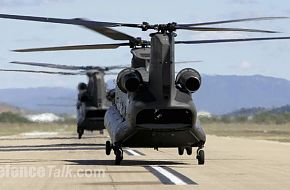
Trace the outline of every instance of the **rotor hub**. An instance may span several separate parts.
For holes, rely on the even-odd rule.
[[[166,33],[167,32],[171,33],[175,31],[176,31],[176,29],[177,23],[174,22],[166,24],[159,24],[151,25],[147,22],[143,22],[140,26],[142,30],[142,31],[146,31],[150,29],[152,29],[162,33]]]

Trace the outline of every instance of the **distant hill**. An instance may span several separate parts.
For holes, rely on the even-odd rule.
[[[286,113],[290,113],[290,105],[285,105],[287,106],[283,106],[274,108],[264,108],[260,107],[256,108],[243,108],[236,111],[232,112],[228,114],[225,115],[228,116],[247,116],[245,117],[256,115],[263,113],[276,114]]]
[[[209,112],[213,114],[227,114],[239,109],[256,107],[267,108],[280,107],[286,105],[290,105],[290,81],[282,79],[257,75],[251,76],[241,76],[203,75],[202,81],[202,85],[199,91],[193,94],[193,97],[197,107],[198,111],[202,111]],[[75,89],[61,88],[48,88],[45,87],[41,88],[15,89],[0,89],[0,102],[4,102],[21,108],[37,112],[45,112],[60,113],[75,114],[75,103],[77,95],[77,91]],[[112,88],[114,86],[113,81],[108,81],[108,88]]]
[[[76,93],[77,93],[75,89],[61,88],[42,87],[40,88],[30,88],[24,89],[26,88],[6,89],[0,89],[0,102],[4,102],[8,104],[13,105],[20,108],[29,110],[35,112],[49,112],[61,114],[62,113],[75,114]]]
[[[217,75],[215,76],[203,75],[202,86],[198,92],[193,95],[195,101],[197,105],[197,109],[201,111],[206,111],[210,112],[214,114],[224,114],[229,113],[242,108],[262,107],[267,108],[278,107],[290,104],[290,81],[283,79],[276,78],[272,77],[267,77],[258,75],[250,76],[223,76]]]

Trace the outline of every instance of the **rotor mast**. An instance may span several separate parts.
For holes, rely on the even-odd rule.
[[[101,108],[105,107],[105,103],[104,101],[106,98],[106,89],[104,79],[104,73],[100,71],[101,72],[95,72],[87,73],[88,79],[88,84],[89,94],[91,98],[92,96],[92,101],[93,105],[94,105]]]
[[[174,88],[175,78],[175,67],[174,60],[175,62],[174,53],[175,43],[174,39],[176,35],[173,31],[162,31],[155,33],[151,34],[151,57],[149,71],[149,88],[150,90],[158,100],[164,101],[172,99],[172,93]],[[169,102],[171,101],[166,101]]]

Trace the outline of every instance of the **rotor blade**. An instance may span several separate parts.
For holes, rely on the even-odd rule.
[[[241,19],[225,20],[221,21],[207,22],[198,23],[190,24],[178,24],[178,26],[186,26],[190,27],[191,26],[195,26],[212,25],[220,24],[231,23],[241,22],[258,21],[268,20],[285,19],[290,17],[257,17],[255,18],[249,18]]]
[[[21,15],[1,14],[0,13],[0,18],[9,19],[19,20],[32,21],[50,23],[57,23],[62,24],[75,25],[87,27],[91,26],[94,27],[119,27],[121,26],[138,28],[142,28],[142,24],[121,23],[111,22],[106,22],[94,21],[86,20],[78,18],[70,19],[54,18],[46,17],[26,16]]]
[[[54,18],[44,17],[28,16],[16,15],[4,14],[0,14],[0,18],[9,19],[19,20],[34,21],[39,22],[54,23],[65,24],[74,25],[85,26],[89,26],[108,27],[115,27],[120,25],[120,23],[105,22],[91,21],[79,19],[78,18],[74,19],[70,19]]]
[[[52,18],[44,17],[26,16],[16,15],[0,14],[0,18],[11,19],[42,22],[65,24],[82,26],[88,29],[92,30],[108,37],[114,40],[128,40],[132,42],[138,43],[140,41],[134,37],[118,31],[108,28],[107,27],[127,26],[128,27],[140,27],[140,24],[131,24],[121,23],[105,22],[93,21],[79,18],[71,19]]]
[[[191,63],[195,63],[204,62],[201,60],[198,60],[194,61],[176,61],[175,64],[182,64]]]
[[[120,73],[118,72],[106,72],[106,75],[118,75]]]
[[[290,37],[268,37],[266,38],[251,38],[235,39],[225,39],[209,40],[202,40],[186,41],[177,41],[174,43],[179,44],[201,44],[216,43],[220,43],[235,42],[239,42],[254,41],[258,41],[275,40],[279,40],[290,39]]]
[[[109,66],[105,67],[105,69],[106,71],[118,69],[124,69],[130,67],[130,65],[117,65],[115,66]]]
[[[72,107],[77,105],[71,104],[61,104],[63,105],[59,104],[38,104],[38,106],[49,107]]]
[[[128,41],[137,43],[140,41],[134,37],[119,31],[111,29],[111,28],[104,27],[100,27],[93,25],[81,25],[86,28],[94,31],[101,34],[114,40],[128,40]],[[88,21],[90,20],[82,19],[76,19],[74,20]]]
[[[85,50],[102,49],[115,49],[120,47],[121,46],[128,46],[131,44],[127,43],[119,43],[117,44],[101,44],[85,45],[67,46],[54,47],[36,48],[24,49],[12,50],[15,52],[39,52],[50,51],[54,51],[77,50]]]
[[[278,33],[280,32],[274,31],[264,30],[252,29],[236,28],[223,28],[207,27],[190,27],[176,26],[176,29],[190,30],[195,31],[200,31],[217,32],[249,32],[266,33]]]
[[[109,66],[105,67],[99,66],[83,66],[65,65],[56,64],[44,63],[26,62],[25,62],[14,61],[9,63],[23,65],[35,66],[51,68],[67,70],[83,70],[85,71],[90,70],[94,70],[107,71],[117,69],[121,69],[126,68],[131,66],[129,65],[123,65]]]
[[[66,65],[62,65],[46,63],[42,63],[28,62],[22,62],[14,61],[9,63],[16,64],[24,65],[37,66],[42,67],[53,68],[67,70],[85,70],[88,68],[85,66],[80,66]],[[89,68],[87,69],[99,69],[100,67],[95,66],[97,67],[91,68],[94,66],[88,66]]]
[[[32,73],[38,73],[47,74],[62,75],[79,75],[82,73],[77,73],[63,72],[59,72],[43,71],[27,70],[10,69],[0,69],[0,71],[7,72],[17,72]]]

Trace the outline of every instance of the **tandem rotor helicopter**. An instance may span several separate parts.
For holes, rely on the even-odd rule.
[[[115,164],[120,164],[123,159],[123,147],[134,147],[153,148],[157,149],[163,147],[177,148],[180,155],[186,150],[187,154],[192,155],[192,147],[197,147],[197,156],[198,164],[203,165],[205,161],[205,154],[203,148],[206,141],[206,135],[203,129],[197,122],[197,112],[192,97],[192,93],[196,92],[200,87],[201,83],[201,76],[198,71],[191,68],[187,68],[180,71],[175,78],[175,61],[174,57],[175,49],[175,44],[203,44],[233,42],[258,41],[267,40],[281,40],[290,39],[290,37],[269,37],[257,38],[223,39],[180,41],[175,41],[176,34],[176,30],[202,31],[210,31],[221,32],[225,31],[242,32],[273,33],[277,33],[276,31],[236,28],[208,27],[208,25],[213,25],[239,22],[269,20],[287,18],[285,17],[263,17],[188,24],[180,24],[174,23],[152,25],[146,22],[139,24],[93,21],[81,19],[65,19],[27,16],[0,14],[1,18],[76,25],[81,26],[102,34],[114,40],[123,40],[127,43],[100,44],[69,46],[25,49],[15,50],[17,52],[28,52],[74,50],[103,49],[115,49],[122,46],[127,46],[131,48],[131,52],[133,56],[131,63],[131,68],[123,69],[118,75],[113,104],[107,111],[104,118],[104,124],[109,133],[111,140],[106,142],[106,154],[109,155],[113,149],[115,156]],[[154,32],[150,34],[151,41],[146,41],[112,29],[108,27],[128,27],[141,29],[142,31],[153,30]]]
[[[78,96],[76,105],[77,115],[77,128],[78,138],[81,138],[85,130],[93,131],[98,130],[102,135],[104,127],[104,116],[106,111],[111,104],[111,100],[108,99],[111,92],[107,91],[104,78],[104,75],[115,75],[118,73],[110,72],[112,70],[125,68],[127,66],[108,66],[104,67],[96,66],[79,66],[61,65],[44,63],[22,62],[10,62],[15,64],[35,66],[42,67],[53,68],[65,70],[70,70],[71,72],[47,71],[41,70],[0,69],[0,72],[17,72],[34,73],[38,73],[58,75],[72,76],[81,75],[87,75],[88,79],[88,84],[82,82],[78,84]],[[71,71],[79,71],[77,72],[73,72]]]

